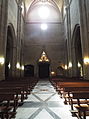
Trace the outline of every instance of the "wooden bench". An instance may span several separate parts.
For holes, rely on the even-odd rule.
[[[67,87],[89,87],[89,82],[57,82],[57,89],[58,93],[60,93],[61,97],[63,92],[64,92],[64,88]]]
[[[18,101],[20,98],[22,104],[23,102],[23,100],[27,98],[27,96],[36,84],[37,82],[37,80],[22,79],[18,80],[17,79],[15,80],[11,80],[5,81],[7,80],[1,81],[0,82],[0,115],[1,119],[5,119],[6,118],[8,119],[12,113],[15,113],[18,106],[18,104],[19,106]],[[13,107],[13,111],[11,111],[12,109]],[[4,103],[5,102],[7,103]]]
[[[84,87],[80,86],[82,87],[78,86],[80,87],[76,86],[77,87],[64,87],[63,90],[63,98],[65,99],[64,103],[67,104],[68,101],[70,105],[70,100],[72,97],[72,92],[75,91],[89,91],[89,87]],[[67,101],[67,99],[68,99],[68,100]],[[76,101],[75,102],[76,104]]]
[[[87,105],[82,105],[81,103],[81,99],[85,99],[85,100],[89,99],[89,91],[79,91],[75,92],[76,91],[72,92],[73,96],[73,98],[72,100],[71,98],[71,104],[73,99],[75,99],[77,99],[77,106],[74,107],[78,110],[77,118],[78,117],[80,119],[82,119],[83,116],[83,119],[86,119],[86,113],[89,112],[89,103],[85,104]],[[82,113],[83,113],[83,114],[82,115]]]
[[[6,119],[4,118],[8,119],[11,118],[9,117],[13,115],[16,114],[16,104],[15,93],[7,93],[9,92],[1,93],[0,91],[0,103],[1,101],[0,107],[0,111],[1,119]],[[10,105],[10,101],[14,101],[14,105],[12,106]],[[2,102],[6,101],[5,102],[5,103]],[[13,109],[13,110],[12,111],[12,109]]]

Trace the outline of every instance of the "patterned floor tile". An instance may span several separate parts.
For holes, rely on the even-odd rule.
[[[70,106],[66,105],[65,106],[63,102],[64,100],[60,98],[60,97],[54,89],[54,88],[49,81],[46,80],[46,81],[43,80],[42,82],[42,80],[38,82],[34,89],[31,93],[32,94],[28,95],[28,99],[24,101],[24,103],[21,107],[20,106],[17,110],[16,118],[14,119],[77,119],[76,117],[72,117],[70,112],[69,109],[70,111]]]
[[[55,119],[44,109],[34,118],[37,119]]]

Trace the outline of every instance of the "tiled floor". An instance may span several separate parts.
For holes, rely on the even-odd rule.
[[[17,111],[16,118],[14,119],[77,119],[76,117],[72,117],[70,112],[69,109],[70,111],[70,106],[66,105],[64,105],[63,100],[63,98],[62,100],[54,89],[50,82],[46,80],[47,81],[39,81],[32,92],[31,93],[28,97],[27,101],[26,99],[23,105],[17,109]]]

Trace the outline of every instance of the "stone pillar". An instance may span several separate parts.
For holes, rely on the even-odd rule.
[[[18,12],[17,25],[17,64],[18,62],[21,66],[21,64],[20,60],[21,62],[20,58],[21,46],[21,18],[22,10],[21,6],[22,0],[19,0],[18,3]],[[21,73],[21,71],[22,70],[18,69],[16,71],[16,76],[19,77],[20,77]]]
[[[13,46],[13,60],[12,73],[12,77],[16,77],[16,59],[17,47],[15,46]],[[15,40],[16,40],[16,39],[15,38]]]
[[[23,52],[24,48],[24,43],[22,41],[21,46],[21,51],[20,56],[21,68],[21,77],[24,77],[24,70],[22,66],[24,66],[24,58],[23,60],[24,56],[24,50]]]
[[[8,13],[8,0],[0,0],[0,59],[1,57],[4,58],[4,62],[5,60],[6,50],[6,45],[7,31],[7,19],[8,15],[7,17]],[[2,66],[0,63],[0,80],[6,79],[5,78],[5,62],[4,63]]]
[[[67,37],[68,35],[67,39],[68,37],[67,41],[67,45],[68,57],[68,66],[70,61],[72,64],[71,53],[71,24],[70,11],[70,7],[69,0],[67,4],[68,4],[68,5],[66,9],[67,17]],[[68,70],[68,74],[71,78],[72,74],[72,68],[71,66]]]
[[[84,60],[84,58],[87,58],[85,57],[89,58],[89,39],[88,24],[89,20],[87,18],[87,5],[86,0],[79,0],[79,4],[80,14],[80,22],[81,30],[80,28],[81,32],[81,40],[82,44],[81,42],[82,47],[83,59]],[[84,64],[84,61],[83,63],[83,68],[84,78],[88,80],[89,80],[89,62],[88,64]],[[88,8],[89,10],[89,5]]]

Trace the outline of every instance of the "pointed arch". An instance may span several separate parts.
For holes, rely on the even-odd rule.
[[[72,55],[73,69],[73,73],[72,71],[73,76],[78,76],[79,77],[83,76],[83,64],[82,51],[81,39],[80,26],[79,24],[76,24],[73,32],[72,41],[72,45],[71,43],[72,47]]]
[[[5,78],[8,79],[13,76],[13,68],[15,68],[14,65],[15,62],[13,56],[14,58],[15,53],[16,53],[14,49],[16,47],[16,43],[15,30],[13,26],[13,24],[9,23],[7,27],[7,35],[6,48],[5,62]]]

